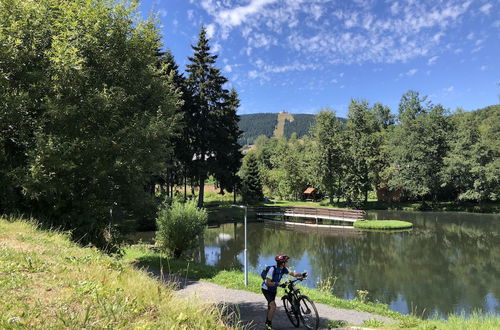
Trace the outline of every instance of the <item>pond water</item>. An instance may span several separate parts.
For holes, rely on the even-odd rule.
[[[307,270],[311,276],[303,284],[315,288],[321,280],[330,277],[337,277],[333,292],[336,296],[348,299],[356,297],[357,290],[368,290],[367,300],[387,303],[392,310],[405,314],[411,313],[421,317],[436,315],[446,318],[449,313],[463,313],[467,315],[473,311],[500,315],[500,215],[492,215],[450,212],[424,212],[378,211],[367,213],[370,219],[398,219],[413,222],[413,230],[402,232],[365,232],[352,229],[313,229],[266,222],[248,224],[248,253],[249,271],[259,273],[267,265],[274,264],[274,254],[287,253],[291,258],[289,266],[299,272]],[[243,269],[244,227],[240,223],[222,225],[218,228],[208,229],[199,250],[200,261],[207,264]]]

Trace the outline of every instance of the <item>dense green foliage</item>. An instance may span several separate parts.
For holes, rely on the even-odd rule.
[[[158,213],[157,222],[158,230],[156,233],[156,239],[159,246],[166,251],[172,254],[174,258],[179,259],[183,253],[189,253],[196,245],[199,239],[203,235],[207,220],[207,214],[206,210],[197,208],[197,204],[196,200],[191,200],[184,203],[174,201],[171,205],[164,203]]]
[[[0,41],[2,45],[1,64],[2,78],[0,121],[0,146],[3,166],[0,179],[6,188],[0,207],[6,211],[28,204],[28,210],[40,215],[54,226],[71,229],[75,238],[102,246],[107,244],[103,230],[115,217],[136,218],[151,216],[151,199],[143,188],[152,173],[161,173],[165,159],[170,152],[169,141],[179,124],[175,112],[179,104],[179,98],[167,77],[159,74],[155,53],[159,45],[159,37],[153,22],[132,20],[136,8],[120,4],[112,6],[106,1],[77,1],[43,0],[38,2],[2,1],[0,6]]]
[[[482,207],[488,201],[497,201],[500,191],[500,106],[493,106],[467,114],[459,110],[452,115],[440,105],[433,105],[414,91],[410,91],[402,96],[397,117],[392,116],[389,108],[378,103],[371,106],[365,101],[353,100],[349,107],[348,119],[345,126],[330,109],[321,111],[311,129],[311,135],[298,140],[294,135],[290,139],[259,137],[255,142],[256,149],[248,153],[256,155],[263,184],[269,195],[282,199],[298,200],[306,187],[316,187],[331,200],[345,200],[348,205],[360,207],[367,203],[369,192],[376,192],[382,202],[415,201],[436,203],[447,201],[476,201]]]
[[[208,55],[208,41],[201,30],[199,46],[188,68],[190,75],[187,80],[179,73],[171,52],[161,52],[160,34],[153,19],[144,21],[139,18],[135,2],[116,2],[104,0],[46,0],[34,1],[6,0],[0,3],[0,139],[0,212],[5,213],[22,211],[36,215],[45,225],[71,230],[73,238],[83,243],[92,243],[100,247],[113,247],[113,232],[132,226],[153,227],[158,203],[154,195],[156,191],[174,195],[174,186],[203,178],[209,173],[213,174],[221,188],[232,189],[237,182],[241,156],[237,142],[240,134],[236,112],[239,105],[237,93],[221,87],[227,81],[213,65],[216,57]],[[200,74],[198,67],[209,68]],[[199,198],[203,201],[203,188]]]
[[[340,122],[335,116],[334,112],[325,109],[318,114],[314,128],[312,132],[313,139],[315,142],[312,147],[312,160],[315,177],[314,184],[326,193],[327,193],[332,204],[335,197],[340,198],[342,195],[340,185],[343,179],[346,161],[343,146],[343,127]]]

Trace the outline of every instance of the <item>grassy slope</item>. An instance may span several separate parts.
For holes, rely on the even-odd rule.
[[[178,299],[172,295],[172,290],[152,279],[144,272],[135,270],[130,264],[105,255],[92,248],[82,248],[71,242],[65,234],[38,230],[32,223],[20,220],[11,222],[0,217],[0,329],[27,328],[115,328],[174,329],[222,329],[227,327],[221,321],[220,313],[217,309]]]
[[[371,303],[362,303],[356,300],[344,300],[322,291],[303,287],[300,291],[310,297],[316,302],[336,307],[361,311],[387,316],[395,319],[397,323],[389,324],[377,324],[369,322],[365,325],[376,328],[391,329],[409,328],[414,329],[442,329],[446,330],[459,329],[484,329],[489,330],[500,329],[500,317],[494,316],[473,315],[468,318],[457,316],[450,316],[448,321],[438,319],[425,321],[411,315],[403,315],[389,309],[387,305]],[[202,265],[196,263],[170,259],[150,250],[146,244],[126,247],[124,259],[129,262],[134,262],[145,267],[160,268],[160,258],[165,272],[177,273],[180,277],[206,281],[218,284],[229,288],[248,291],[260,294],[260,285],[262,280],[257,274],[249,273],[249,284],[246,288],[243,283],[243,273],[239,271],[223,270],[212,266]]]

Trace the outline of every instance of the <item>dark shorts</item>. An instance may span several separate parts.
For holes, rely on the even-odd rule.
[[[262,288],[262,293],[263,293],[268,303],[268,304],[274,301],[275,301],[276,296],[277,292],[275,291],[271,291],[263,289]]]

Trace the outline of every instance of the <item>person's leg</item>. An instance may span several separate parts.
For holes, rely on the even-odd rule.
[[[266,315],[266,325],[267,329],[272,327],[272,320],[274,313],[276,309],[276,305],[275,301],[276,293],[271,291],[262,289],[262,291],[268,303],[268,307]]]
[[[273,316],[276,309],[276,305],[275,301],[273,301],[268,303],[267,320],[267,321],[272,322]]]

